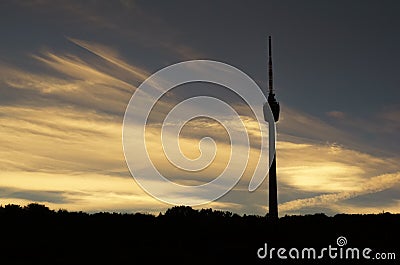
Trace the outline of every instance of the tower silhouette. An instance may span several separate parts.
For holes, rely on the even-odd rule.
[[[276,150],[275,152],[271,166],[269,170],[269,215],[271,219],[278,219],[278,213],[277,190],[277,183],[276,160]],[[268,84],[269,90],[268,99],[268,103],[271,110],[274,118],[274,122],[277,122],[279,120],[280,106],[275,97],[273,86],[273,81],[272,58],[272,51],[271,36],[269,36],[269,51],[268,72],[269,80]]]

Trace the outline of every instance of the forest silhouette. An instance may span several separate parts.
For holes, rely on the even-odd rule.
[[[322,213],[302,216],[285,216],[273,221],[266,216],[248,215],[239,215],[232,212],[208,209],[197,210],[186,206],[175,206],[157,215],[138,213],[134,214],[102,212],[97,213],[71,212],[64,210],[52,210],[41,204],[33,203],[23,207],[11,204],[0,207],[1,240],[0,247],[1,253],[0,264],[176,264],[225,264],[229,263],[264,264],[394,264],[395,260],[384,261],[355,259],[291,260],[282,260],[275,257],[271,259],[261,259],[257,257],[257,250],[266,244],[274,248],[312,247],[317,249],[331,245],[337,247],[336,240],[340,235],[346,237],[348,242],[346,247],[371,248],[375,252],[394,252],[398,261],[400,253],[399,233],[400,214],[383,213],[379,214],[339,214],[330,217]]]

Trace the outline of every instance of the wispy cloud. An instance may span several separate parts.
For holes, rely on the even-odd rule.
[[[133,66],[126,63],[121,59],[116,51],[112,50],[108,47],[100,44],[95,43],[68,37],[67,39],[79,46],[87,50],[109,62],[114,64],[119,67],[133,74],[139,81],[143,81],[150,76],[150,73],[138,67]]]
[[[39,1],[22,1],[18,2],[21,6],[43,15],[59,16],[70,25],[77,27],[82,27],[92,32],[96,29],[111,31],[118,36],[125,39],[130,43],[134,43],[145,48],[164,51],[184,60],[206,58],[205,54],[179,40],[184,38],[175,28],[168,25],[168,21],[164,21],[161,17],[151,14],[148,10],[144,10],[139,4],[134,4],[133,1],[116,1],[116,3],[111,4],[107,2],[99,2],[94,5],[90,2],[73,1],[59,2],[43,0]],[[78,45],[84,48],[89,49],[95,54],[100,46],[94,47],[92,43],[77,40],[70,38]],[[136,25],[146,25],[145,28]],[[132,22],[127,24],[127,20]]]
[[[328,116],[336,119],[340,119],[345,118],[345,113],[340,111],[330,111],[326,113]]]
[[[24,70],[8,65],[0,65],[3,74],[0,80],[4,84],[2,90],[5,86],[25,90],[30,90],[38,96],[29,103],[34,105],[53,104],[63,104],[103,111],[110,113],[118,113],[120,116],[124,111],[129,100],[136,87],[128,82],[110,75],[106,70],[100,70],[96,68],[77,56],[68,54],[64,55],[59,55],[49,52],[44,52],[41,54],[31,56],[42,64],[42,73],[35,73]],[[49,69],[58,73],[56,74],[50,74]],[[43,98],[47,98],[47,102],[43,103]],[[35,101],[40,99],[40,103]]]
[[[304,208],[316,206],[328,206],[336,202],[356,197],[361,195],[378,192],[392,187],[400,182],[400,172],[390,174],[386,174],[370,178],[358,184],[353,190],[340,192],[329,194],[325,194],[318,196],[310,198],[305,199],[301,199],[287,202],[280,205],[280,209],[283,211],[289,211],[298,210]]]
[[[92,171],[125,170],[124,165],[120,138],[121,132],[121,124],[116,118],[104,114],[100,115],[92,112],[78,110],[71,108],[0,107],[1,135],[0,142],[2,146],[1,153],[1,162],[3,170],[49,171],[54,172],[67,171]]]

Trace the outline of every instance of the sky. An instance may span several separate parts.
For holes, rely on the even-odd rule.
[[[25,205],[32,202],[44,203],[53,209],[94,212],[102,211],[159,213],[172,206],[154,198],[141,188],[131,175],[124,157],[122,131],[124,115],[130,99],[141,83],[158,70],[179,62],[200,59],[214,60],[234,66],[248,75],[263,89],[267,90],[268,36],[272,36],[273,46],[274,86],[277,100],[281,103],[281,116],[277,126],[277,154],[278,198],[280,214],[314,214],[400,212],[400,142],[398,136],[400,128],[400,67],[400,22],[398,1],[113,1],[1,1],[0,9],[0,205],[11,203]],[[266,125],[257,123],[239,98],[221,86],[194,83],[179,86],[161,100],[152,113],[147,132],[150,157],[167,178],[177,183],[192,185],[207,182],[220,174],[226,166],[232,146],[222,125],[210,119],[194,119],[181,130],[179,142],[185,155],[193,160],[200,155],[199,142],[205,136],[213,137],[218,148],[214,163],[200,172],[184,172],[168,164],[160,144],[160,125],[167,111],[184,99],[198,95],[209,95],[224,100],[240,113],[251,141],[249,161],[242,177],[234,188],[216,201],[197,207],[218,209],[244,214],[265,215],[268,211],[268,180],[255,191],[250,193],[247,188],[259,154],[260,132]],[[143,167],[141,174],[146,178],[150,171]],[[191,195],[181,194],[183,202]]]

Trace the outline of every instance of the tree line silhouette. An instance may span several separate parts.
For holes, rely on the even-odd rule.
[[[66,210],[52,210],[41,204],[33,203],[23,207],[11,204],[0,207],[1,238],[0,243],[0,264],[159,264],[163,263],[174,264],[226,264],[230,262],[252,264],[320,264],[322,260],[280,260],[276,258],[271,260],[262,260],[257,257],[257,250],[267,244],[271,247],[278,248],[325,247],[329,245],[336,246],[336,239],[340,236],[346,237],[349,247],[370,248],[376,251],[396,253],[400,259],[399,227],[400,215],[387,213],[375,214],[340,214],[330,217],[323,214],[285,216],[276,221],[270,220],[268,216],[248,215],[240,215],[227,211],[208,209],[197,210],[187,206],[175,206],[157,215],[141,213],[118,213],[102,212],[89,214],[84,212],[70,212]],[[362,264],[391,264],[394,260],[379,261],[324,259],[323,264],[353,264],[358,262]]]

